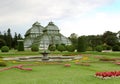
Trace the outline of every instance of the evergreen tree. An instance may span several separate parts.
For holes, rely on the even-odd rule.
[[[18,41],[18,37],[16,31],[13,39],[12,46],[15,50],[18,44],[17,39]]]
[[[7,31],[7,40],[6,38],[7,45],[11,50],[12,46],[12,37],[10,27]]]
[[[3,39],[6,43],[7,46],[7,36],[6,32],[4,32]]]
[[[6,45],[6,42],[2,39],[0,39],[0,49],[1,47]]]
[[[22,40],[23,39],[21,35],[22,34],[18,34],[18,40]]]

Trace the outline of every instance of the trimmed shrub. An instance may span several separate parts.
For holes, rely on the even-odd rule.
[[[85,52],[87,47],[87,43],[86,38],[85,36],[82,36],[78,38],[78,44],[77,51],[80,52]]]
[[[116,45],[112,47],[112,50],[115,51],[120,51],[120,46],[118,45]]]
[[[67,45],[66,48],[66,50],[70,52],[74,52],[75,51],[75,47],[72,45]]]
[[[66,50],[65,46],[63,45],[58,45],[57,48],[58,51],[62,51],[61,52]]]
[[[1,52],[9,52],[9,47],[8,46],[4,46],[1,48]]]
[[[0,66],[5,67],[3,66],[7,66],[7,65],[4,61],[0,61]]]
[[[54,45],[49,45],[48,50],[53,51],[57,50],[56,49],[56,46]]]
[[[24,51],[24,47],[23,40],[18,40],[18,51]]]
[[[35,52],[39,51],[39,49],[37,45],[32,45],[31,50],[31,51],[35,51]]]
[[[95,50],[99,52],[101,52],[103,50],[102,46],[98,45],[100,46],[96,46]]]

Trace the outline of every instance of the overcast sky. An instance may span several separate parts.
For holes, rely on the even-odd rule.
[[[15,32],[23,34],[24,35],[26,31],[30,28],[31,28],[32,24],[37,21],[40,22],[42,26],[45,26],[49,23],[47,22],[53,21],[59,28],[61,33],[65,36],[70,36],[70,34],[75,33],[79,36],[84,35],[93,35],[102,34],[106,31],[118,32],[120,29],[120,0],[0,0],[0,31],[3,32],[10,28],[13,34]]]

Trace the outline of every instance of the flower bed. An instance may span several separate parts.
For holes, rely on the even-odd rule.
[[[64,64],[65,67],[71,67],[71,64]]]
[[[99,78],[104,79],[115,78],[120,77],[120,71],[111,71],[107,72],[96,72],[95,76]]]
[[[103,61],[108,61],[106,62],[111,61],[116,61],[116,59],[110,58],[101,58],[98,60]]]
[[[117,62],[114,64],[119,65],[120,65],[120,62]]]
[[[0,73],[2,71],[9,70],[15,68],[22,70],[32,71],[32,68],[23,68],[23,66],[27,66],[28,65],[23,65],[21,64],[19,65],[6,68],[0,69]]]

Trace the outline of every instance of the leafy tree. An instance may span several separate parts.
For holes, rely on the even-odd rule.
[[[103,50],[111,50],[112,49],[111,46],[107,45],[108,44],[104,44],[103,46],[102,44]]]
[[[77,51],[80,52],[85,52],[86,50],[87,44],[86,40],[87,41],[85,36],[82,36],[78,38],[78,46]]]
[[[112,48],[113,51],[120,51],[120,46],[118,45],[114,45]]]
[[[73,46],[77,49],[78,41],[78,35],[74,33],[72,33],[69,38],[71,41]]]
[[[106,31],[103,35],[102,37],[102,41],[108,45],[112,46],[116,45],[117,42],[118,44],[118,39],[116,34],[118,33],[114,33],[110,31]]]
[[[95,35],[97,36],[93,35],[89,35],[91,36],[87,36],[87,43],[88,47],[92,47],[93,50],[95,50],[95,47],[99,45],[100,45],[104,44],[102,42],[102,36],[100,35]]]

